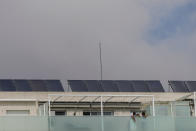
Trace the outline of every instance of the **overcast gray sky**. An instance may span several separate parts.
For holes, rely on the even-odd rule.
[[[98,42],[102,41],[103,59],[103,79],[128,79],[132,80],[139,79],[157,79],[166,80],[170,79],[175,80],[196,80],[196,62],[195,58],[196,54],[196,2],[192,0],[102,0],[0,0],[0,78],[43,78],[78,79],[99,79],[99,53]]]

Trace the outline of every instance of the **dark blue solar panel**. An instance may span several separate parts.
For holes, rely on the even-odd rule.
[[[47,89],[47,91],[51,91],[60,92],[64,91],[63,87],[60,81],[58,80],[46,80],[44,81]]]
[[[145,81],[131,81],[132,84],[135,92],[150,92],[149,88],[148,87],[148,86]]]
[[[196,92],[196,81],[186,81],[185,84],[186,84],[189,91],[190,92]]]
[[[16,91],[16,90],[12,81],[13,80],[0,80],[0,90],[3,91]]]
[[[73,93],[74,92],[88,92],[88,90],[85,84],[82,80],[68,80],[68,83]]]
[[[189,92],[188,88],[186,87],[188,86],[186,86],[184,81],[169,81],[169,83],[174,93],[175,92]]]
[[[102,89],[103,87],[104,92],[119,92],[119,90],[115,82],[110,80],[102,80],[104,81],[100,81],[101,85]]]
[[[13,80],[14,85],[16,89],[16,91],[32,91],[31,86],[30,88],[29,84],[27,80]]]
[[[161,85],[160,81],[146,81],[147,84],[150,91],[153,92],[164,92],[164,90],[162,84]]]
[[[115,81],[120,92],[134,92],[134,89],[131,83],[129,82],[131,81],[125,80],[118,80],[120,81]]]
[[[33,92],[34,91],[47,91],[46,84],[45,86],[44,80],[29,80],[28,82]]]
[[[84,80],[84,84],[85,83],[87,88],[89,92],[103,92],[104,91],[101,87],[99,81],[95,80]]]

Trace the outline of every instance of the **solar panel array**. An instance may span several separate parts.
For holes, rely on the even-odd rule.
[[[119,91],[122,92],[134,92],[134,90],[133,85],[129,82],[131,81],[125,80],[121,81],[123,80],[119,81],[116,81],[117,86],[119,87]]]
[[[175,92],[196,92],[196,81],[169,81],[169,85],[170,85],[174,93]]]
[[[148,86],[150,91],[153,92],[164,92],[164,90],[162,84],[161,85],[160,81],[147,81]]]
[[[104,91],[102,87],[101,89],[101,83],[100,85],[99,81],[95,80],[85,80],[84,82],[87,88],[87,91],[92,92],[103,92]],[[93,87],[93,88],[92,89],[92,87]]]
[[[73,93],[74,92],[164,92],[164,90],[162,84],[161,85],[160,81],[143,81],[131,80],[133,81],[127,80],[68,80],[68,82],[69,86]]]
[[[37,92],[35,91],[46,92],[53,92],[51,91],[59,92],[63,92],[64,90],[62,85],[60,81],[58,80],[0,80],[0,91],[7,91],[24,92],[30,92],[34,91]]]
[[[163,87],[160,81],[156,80],[147,81],[141,80],[68,80],[68,84],[72,92],[165,92]],[[19,79],[13,80],[7,79],[0,79],[0,91],[19,92],[64,92],[64,89],[60,81],[61,80],[31,80]],[[171,88],[172,88],[173,92],[196,92],[196,81],[168,81]]]
[[[196,92],[196,81],[186,81],[185,83],[190,93],[191,92]]]

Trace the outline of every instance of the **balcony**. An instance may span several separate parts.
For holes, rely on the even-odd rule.
[[[3,131],[145,131],[195,131],[196,129],[196,118],[194,117],[170,117],[164,116],[158,117],[151,117],[151,116],[146,118],[138,117],[134,123],[133,119],[130,117],[100,117],[102,116],[96,117],[70,117],[66,116],[44,117],[17,117],[8,116],[4,117],[0,117],[0,130]]]

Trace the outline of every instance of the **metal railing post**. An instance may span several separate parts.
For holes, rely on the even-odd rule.
[[[102,131],[104,131],[104,126],[103,115],[104,117],[103,110],[103,96],[101,96],[101,121]]]
[[[46,116],[46,104],[44,102],[43,106],[44,110],[44,116]]]
[[[194,115],[196,118],[196,93],[194,91]]]
[[[101,95],[101,115],[103,118],[103,99]]]
[[[154,95],[152,98],[152,104],[153,108],[152,106],[153,110],[153,116],[155,116],[155,106]]]
[[[174,116],[173,113],[173,102],[170,103],[170,108],[171,116],[173,117]]]
[[[48,109],[49,107],[48,112],[49,116],[51,116],[51,101],[49,96],[48,103],[48,107],[49,105]]]

